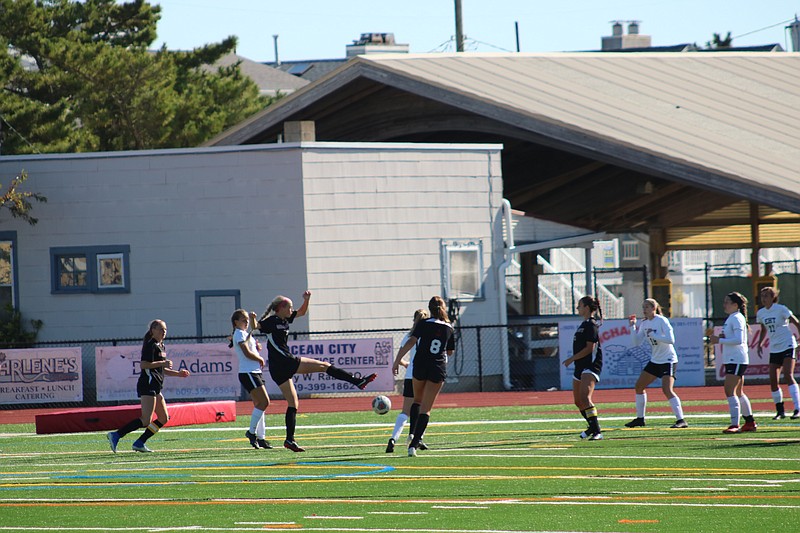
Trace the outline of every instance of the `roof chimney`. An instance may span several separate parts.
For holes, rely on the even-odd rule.
[[[612,21],[612,35],[601,38],[601,51],[615,51],[619,50],[651,47],[651,37],[648,35],[643,35],[639,34],[639,25],[640,21],[634,20],[625,21],[617,20]],[[623,22],[628,23],[628,33],[623,35]]]
[[[359,39],[353,41],[353,44],[346,46],[346,57],[349,58],[359,55],[373,54],[378,53],[409,53],[409,44],[396,44],[393,33],[362,33]]]

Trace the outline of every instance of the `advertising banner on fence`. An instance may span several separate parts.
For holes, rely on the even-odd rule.
[[[372,339],[347,339],[296,341],[290,341],[288,345],[294,355],[328,362],[351,373],[361,376],[377,373],[378,377],[369,385],[367,390],[385,392],[394,390],[394,377],[391,371],[394,355],[392,338],[374,338]],[[299,396],[308,396],[312,394],[355,392],[360,391],[355,386],[343,381],[339,381],[324,373],[294,375],[295,387]],[[271,398],[281,397],[280,388],[266,375],[265,380],[268,393]],[[266,353],[261,354],[266,358]]]
[[[44,348],[4,350],[0,351],[0,404],[10,404],[65,402],[81,402],[83,398],[81,347],[70,347],[68,348]]]
[[[603,354],[603,367],[597,389],[606,389],[633,388],[642,370],[650,360],[651,348],[647,342],[633,347],[628,320],[605,320],[600,328],[600,342]],[[676,339],[675,347],[678,355],[678,363],[676,373],[676,386],[701,386],[705,385],[703,332],[701,319],[687,318],[670,319]],[[581,321],[571,321],[559,322],[559,358],[562,362],[573,355],[572,344],[574,334]],[[572,388],[574,366],[566,367],[560,364],[560,378],[561,388],[567,390]],[[660,387],[660,380],[656,380],[651,387]]]
[[[192,375],[187,378],[165,376],[164,385],[164,396],[169,401],[200,398],[215,399],[238,399],[240,391],[240,385],[237,377],[238,369],[238,361],[234,352],[226,343],[213,344],[166,344],[167,358],[173,361],[173,370],[187,369]],[[136,384],[140,374],[141,346],[105,346],[96,348],[97,401],[137,400]]]
[[[238,360],[234,351],[226,343],[212,344],[170,344],[166,343],[167,358],[173,361],[173,370],[187,369],[193,374],[187,378],[165,376],[164,394],[168,401],[203,398],[214,399],[236,399],[240,397],[241,386],[238,380]],[[391,372],[391,365],[394,356],[391,338],[375,339],[348,339],[301,341],[291,341],[287,344],[295,355],[329,362],[352,373],[359,375],[378,374],[378,378],[367,387],[371,391],[394,391],[394,378]],[[102,401],[136,400],[136,383],[140,374],[141,346],[136,346],[96,347],[97,400]],[[322,393],[336,393],[359,391],[356,387],[346,382],[336,380],[324,373],[293,376],[299,397]],[[263,368],[265,384],[270,398],[281,398],[283,394],[268,374],[268,365]],[[266,342],[262,342],[261,356],[268,361]]]
[[[746,377],[767,379],[769,376],[769,339],[765,334],[764,346],[761,355],[758,354],[757,342],[759,338],[760,325],[754,324],[749,326],[748,345],[749,343],[749,364],[745,374]],[[718,381],[724,381],[724,371],[722,351],[721,345],[714,345],[715,361],[715,376]],[[789,327],[800,345],[800,334],[794,325],[790,323]],[[714,335],[719,335],[722,330],[722,326],[716,326],[714,329]]]

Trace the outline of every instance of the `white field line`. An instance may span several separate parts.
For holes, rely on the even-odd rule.
[[[489,425],[530,424],[575,423],[584,422],[577,414],[573,417],[563,418],[500,420],[485,420],[441,422],[431,421],[428,425],[434,427]],[[325,429],[358,428],[362,429],[373,428],[382,428],[391,430],[394,426],[393,422],[389,423],[332,424],[302,426],[302,430]],[[168,427],[163,431],[176,432],[240,432],[248,428],[243,425],[222,427]],[[731,415],[722,413],[692,413],[688,418],[690,422],[697,419],[729,419]],[[5,432],[0,434],[0,438],[17,438],[21,436],[36,438],[52,438],[54,434],[38,435],[34,433],[21,432],[17,433]],[[601,423],[608,421],[630,421],[631,415],[607,417],[602,415],[599,419]],[[675,420],[673,415],[648,415],[648,420]],[[286,427],[281,426],[266,426],[267,431],[282,432]],[[81,435],[96,434],[105,436],[106,430],[99,432],[78,433]],[[753,413],[757,416],[771,416],[773,413]]]

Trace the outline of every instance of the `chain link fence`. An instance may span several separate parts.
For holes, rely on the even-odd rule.
[[[503,373],[505,353],[509,345],[509,328],[505,326],[456,326],[456,349],[448,364],[448,376],[444,391],[453,392],[475,392],[495,390],[503,390]],[[5,388],[7,392],[38,380],[45,383],[50,379],[47,373],[16,369],[3,368],[5,357],[2,350],[32,348],[41,349],[80,348],[83,400],[79,402],[37,401],[27,403],[22,399],[0,404],[0,409],[67,408],[109,406],[134,403],[133,401],[98,401],[98,381],[96,363],[96,349],[103,347],[116,347],[139,348],[142,342],[140,338],[111,339],[52,342],[39,342],[22,346],[6,346],[0,349],[0,390]],[[326,332],[290,332],[290,341],[380,338],[392,338],[392,361],[407,330],[401,329],[385,330],[336,331]],[[204,336],[200,337],[168,337],[165,342],[169,355],[171,345],[218,343],[229,343],[228,338],[223,336]],[[237,375],[233,371],[223,379],[229,380],[239,388]],[[245,400],[249,397],[242,389],[238,397],[227,399],[236,400]],[[395,384],[395,390],[400,392],[402,383],[398,380]],[[191,398],[192,401],[202,401],[210,398]]]

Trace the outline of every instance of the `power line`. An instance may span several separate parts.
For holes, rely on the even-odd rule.
[[[505,49],[505,48],[481,41],[474,39],[469,38],[468,40],[477,44],[491,47],[501,51],[508,52],[514,52],[511,50]]]
[[[29,146],[32,148],[35,153],[41,155],[41,152],[26,138],[13,127],[6,119],[4,115],[0,114],[0,121],[6,125],[7,125],[9,129],[21,139]]]
[[[790,19],[783,21],[755,30],[735,36],[731,39],[736,39],[756,33],[779,26],[785,24],[789,23],[794,21],[794,19]]]

